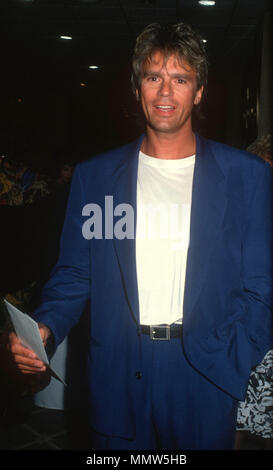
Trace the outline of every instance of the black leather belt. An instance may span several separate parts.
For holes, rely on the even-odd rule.
[[[140,325],[141,332],[150,336],[151,339],[156,340],[168,340],[173,338],[177,338],[182,336],[182,324],[176,324],[174,323],[170,325],[163,324],[161,325]]]

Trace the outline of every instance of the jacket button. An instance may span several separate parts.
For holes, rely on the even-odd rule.
[[[137,371],[135,375],[138,380],[140,380],[142,377],[142,373],[139,371]]]

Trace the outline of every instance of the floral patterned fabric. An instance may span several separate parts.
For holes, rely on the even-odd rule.
[[[52,190],[51,187],[51,183],[50,179],[40,175],[39,173],[31,171],[30,169],[24,167],[18,163],[13,161],[6,157],[0,157],[0,205],[18,206],[21,205],[30,204],[38,197],[43,197],[49,195]]]
[[[270,350],[262,361],[251,373],[245,401],[239,403],[237,419],[237,431],[247,431],[265,438],[273,438],[273,350]]]
[[[62,201],[67,199],[69,186],[75,164],[69,162],[64,164],[59,170],[59,174],[53,179],[27,167],[22,163],[13,160],[8,156],[0,155],[0,198],[2,247],[5,247],[1,254],[1,263],[2,277],[0,287],[0,297],[6,297],[10,302],[23,310],[28,308],[30,302],[35,294],[45,268],[45,259],[50,261],[55,254],[56,249],[55,245],[49,250],[50,257],[47,253],[49,237],[56,236],[56,244],[59,234],[56,229],[60,230],[60,225],[65,208],[61,207],[61,217],[53,217],[60,204],[60,194],[66,195],[61,197]],[[54,236],[50,234],[54,227]]]

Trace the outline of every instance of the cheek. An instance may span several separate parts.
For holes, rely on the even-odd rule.
[[[140,97],[141,101],[147,105],[148,105],[155,99],[157,92],[156,94],[156,90],[151,88],[152,87],[147,87],[143,86],[141,90]]]
[[[149,95],[148,94],[148,97],[146,93],[142,93],[144,94],[141,94],[140,100],[143,110],[147,110],[151,105],[151,101],[152,101]]]

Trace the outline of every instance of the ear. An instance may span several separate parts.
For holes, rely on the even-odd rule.
[[[140,96],[139,91],[137,88],[135,91],[136,100],[139,101],[140,100]]]
[[[194,100],[194,104],[197,105],[201,102],[203,91],[204,87],[202,86],[197,90],[196,95]]]

